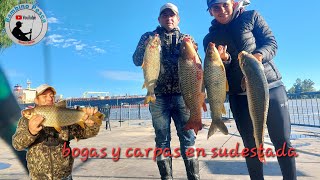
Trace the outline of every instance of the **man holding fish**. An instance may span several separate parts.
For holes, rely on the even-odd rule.
[[[203,43],[205,50],[214,43],[217,48],[224,63],[229,87],[229,100],[231,109],[239,132],[242,138],[245,147],[250,149],[263,147],[264,130],[267,126],[270,138],[276,150],[280,149],[284,147],[286,154],[291,147],[290,139],[290,118],[287,105],[287,98],[285,88],[281,79],[282,78],[273,60],[277,50],[277,43],[271,30],[261,15],[256,10],[246,11],[243,8],[250,3],[248,0],[240,0],[236,2],[233,0],[207,0],[209,14],[214,17],[209,32],[204,38]],[[263,162],[265,157],[258,150],[255,157],[250,157],[252,154],[246,157],[247,166],[251,179],[264,179],[263,174]],[[296,179],[296,172],[295,157],[287,157],[278,157],[278,160],[284,180],[292,180]]]
[[[16,132],[13,136],[13,147],[19,151],[27,150],[27,163],[31,179],[72,179],[72,168],[74,160],[71,153],[66,157],[63,156],[63,148],[69,148],[69,141],[73,139],[84,139],[92,137],[98,134],[103,116],[96,116],[96,114],[102,115],[97,110],[97,108],[88,107],[84,108],[80,111],[66,108],[65,101],[58,105],[54,104],[56,91],[53,87],[46,84],[44,84],[36,88],[35,108],[24,110],[22,112],[23,117],[19,121]]]
[[[133,61],[136,66],[142,66],[145,80],[143,87],[146,87],[148,91],[145,101],[149,106],[152,117],[153,126],[155,130],[155,134],[156,148],[165,149],[170,149],[171,133],[170,126],[172,117],[174,122],[180,142],[180,149],[185,165],[188,179],[200,179],[199,172],[199,163],[197,157],[186,157],[186,150],[190,148],[195,148],[195,141],[196,137],[193,123],[189,127],[185,127],[190,116],[190,109],[187,108],[182,95],[182,90],[179,83],[178,64],[178,60],[181,56],[180,49],[184,40],[191,42],[193,48],[197,51],[196,45],[191,37],[181,33],[178,26],[180,19],[177,7],[171,3],[167,3],[161,7],[158,19],[160,26],[156,28],[153,32],[148,32],[142,35],[135,52],[133,56]],[[156,158],[159,171],[162,179],[172,179],[172,158],[160,155]],[[202,126],[200,117],[198,124]],[[194,56],[198,56],[195,52]]]

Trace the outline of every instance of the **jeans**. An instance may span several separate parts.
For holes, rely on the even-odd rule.
[[[288,101],[286,93],[284,86],[280,86],[269,90],[270,99],[269,102],[269,108],[266,125],[267,125],[269,135],[272,142],[275,148],[275,150],[283,148],[284,143],[286,143],[285,149],[285,153],[288,153],[288,149],[292,147],[290,141],[290,137],[291,125],[289,113],[287,105],[288,105]],[[253,127],[251,119],[249,114],[247,96],[245,95],[230,95],[229,97],[230,105],[238,130],[242,138],[245,148],[252,148],[256,147],[254,138],[253,133]],[[286,156],[284,157],[278,157],[278,162],[280,166],[284,180],[296,180],[296,170],[295,157],[290,157]],[[249,173],[251,179],[255,180],[259,180],[263,179],[263,167],[262,163],[258,160],[257,156],[253,158],[249,156],[252,154],[248,153],[250,155],[246,157],[246,162]]]
[[[190,116],[190,112],[186,108],[182,95],[167,95],[165,96],[156,96],[156,100],[155,104],[151,103],[149,104],[149,108],[152,116],[152,120],[153,126],[155,130],[155,136],[156,148],[161,148],[163,151],[166,147],[171,150],[170,146],[171,136],[170,123],[171,125],[171,118],[173,119],[176,128],[180,143],[180,149],[181,155],[185,161],[191,157],[186,157],[185,151],[189,148],[195,148],[194,146],[196,137],[193,130],[184,130],[184,127],[188,120]],[[157,160],[161,160],[163,157],[158,155]]]

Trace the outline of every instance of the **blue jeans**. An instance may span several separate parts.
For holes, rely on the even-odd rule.
[[[155,130],[155,136],[156,148],[160,148],[163,150],[166,148],[170,149],[171,133],[170,129],[171,119],[172,118],[175,124],[180,143],[180,152],[183,159],[191,159],[186,157],[185,153],[188,148],[194,148],[195,141],[196,137],[193,130],[184,130],[184,127],[188,120],[189,120],[190,114],[185,105],[182,95],[168,95],[164,96],[156,96],[156,100],[155,104],[151,103],[149,104],[149,108],[152,116],[152,120],[153,126]],[[162,156],[158,156],[156,160],[161,160]]]

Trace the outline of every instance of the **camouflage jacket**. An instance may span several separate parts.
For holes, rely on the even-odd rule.
[[[61,179],[67,177],[71,175],[74,160],[70,152],[68,157],[63,157],[63,152],[64,144],[69,148],[69,141],[75,138],[80,139],[84,139],[92,137],[98,134],[100,128],[98,124],[91,127],[85,125],[85,129],[81,128],[78,124],[62,127],[60,134],[53,128],[49,127],[45,127],[36,135],[32,135],[29,131],[28,125],[28,121],[26,118],[22,117],[19,121],[16,132],[13,136],[13,146],[16,150],[21,151],[27,149],[27,163],[30,174],[30,179],[39,179],[43,180],[48,179]]]
[[[155,34],[159,34],[161,42],[161,58],[160,62],[161,62],[160,72],[157,83],[155,89],[155,95],[176,94],[180,94],[181,92],[179,85],[178,66],[178,61],[180,54],[180,47],[182,40],[186,37],[190,37],[194,44],[196,44],[193,39],[190,35],[182,34],[178,28],[173,29],[171,32],[167,32],[164,28],[160,27],[156,27],[158,28],[152,32],[147,32],[141,36],[141,38],[133,55],[133,61],[136,66],[141,66],[143,62],[144,54],[146,46],[145,42],[148,40],[149,36],[153,36]]]

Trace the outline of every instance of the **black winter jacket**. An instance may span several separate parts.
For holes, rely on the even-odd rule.
[[[269,89],[283,85],[281,81],[281,77],[280,73],[276,67],[273,60],[277,50],[277,44],[275,38],[267,24],[262,17],[258,12],[253,10],[254,11],[244,11],[237,17],[227,24],[221,24],[215,20],[212,21],[212,25],[209,30],[209,33],[205,37],[203,41],[205,51],[210,41],[216,44],[216,46],[221,45],[227,45],[227,51],[231,57],[231,61],[229,64],[225,64],[226,68],[227,77],[229,85],[229,94],[238,94],[244,92],[241,88],[241,82],[243,75],[239,66],[238,59],[238,54],[243,50],[253,54],[256,53],[260,53],[263,55],[263,59],[264,71],[266,75],[269,85]]]
[[[196,44],[191,36],[184,34],[180,32],[179,28],[174,28],[171,32],[167,32],[163,27],[157,27],[157,29],[152,32],[147,32],[141,36],[140,40],[135,51],[133,55],[133,61],[136,66],[141,66],[143,62],[144,54],[146,46],[145,42],[149,37],[155,34],[159,34],[161,42],[161,58],[160,62],[161,62],[160,72],[157,83],[155,89],[155,95],[181,95],[181,90],[179,85],[178,66],[178,61],[180,54],[180,46],[182,41],[185,37],[189,37],[195,45]]]

